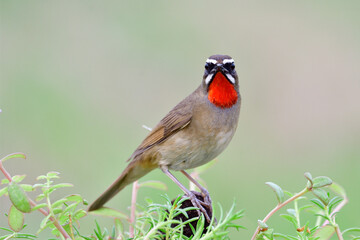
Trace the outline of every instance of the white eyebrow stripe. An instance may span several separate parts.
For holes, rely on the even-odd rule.
[[[232,59],[224,59],[223,62],[223,64],[230,63],[234,63],[234,60]]]
[[[217,62],[217,60],[213,59],[207,59],[206,61],[207,63],[211,63],[216,64]]]
[[[213,74],[209,74],[206,78],[205,81],[206,85],[208,85],[212,78]]]
[[[234,84],[235,84],[235,78],[231,75],[228,73],[226,75],[229,80]]]

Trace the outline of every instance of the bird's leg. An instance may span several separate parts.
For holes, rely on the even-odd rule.
[[[166,166],[160,166],[161,170],[171,179],[180,187],[189,198],[193,205],[195,207],[199,208],[198,213],[200,217],[200,212],[201,211],[204,215],[205,219],[206,217],[207,222],[210,222],[211,220],[206,210],[203,206],[205,203],[199,200],[194,193],[189,190],[176,179],[176,177],[170,172]]]
[[[208,191],[202,186],[189,174],[186,171],[182,170],[180,171],[192,182],[199,188],[203,196],[204,202],[206,205],[211,211],[212,213],[212,202]]]

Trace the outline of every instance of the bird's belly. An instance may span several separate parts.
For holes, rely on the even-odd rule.
[[[182,170],[194,168],[202,165],[212,160],[220,154],[226,147],[229,143],[235,131],[226,131],[218,133],[215,135],[204,136],[196,139],[189,139],[186,135],[180,134],[172,138],[168,147],[164,148],[160,150],[161,156],[160,165],[166,165],[171,170]]]

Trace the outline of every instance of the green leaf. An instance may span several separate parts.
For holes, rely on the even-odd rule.
[[[12,177],[12,181],[16,183],[18,183],[22,181],[26,176],[27,175],[16,175]]]
[[[292,238],[280,233],[274,233],[274,237],[282,237],[283,239],[287,240],[291,240],[294,238]],[[277,239],[279,238],[275,238]]]
[[[29,192],[34,191],[34,189],[32,185],[26,184],[20,184],[20,186],[24,191]]]
[[[73,217],[74,220],[78,220],[83,217],[87,215],[87,212],[85,210],[81,209],[80,209],[76,211]]]
[[[75,209],[79,203],[75,202],[65,207],[64,210],[65,214],[67,212],[71,212],[75,210]]]
[[[67,201],[79,202],[79,203],[84,201],[82,197],[80,195],[76,194],[71,194],[73,195],[70,195],[66,197]]]
[[[67,183],[61,183],[50,187],[48,191],[51,192],[56,189],[60,188],[69,187],[73,187],[73,184]]]
[[[0,192],[0,197],[8,192],[8,187],[5,187],[1,189]]]
[[[38,210],[38,209],[47,207],[47,204],[45,203],[41,203],[43,204],[39,204],[32,208],[32,211]]]
[[[0,229],[8,232],[12,233],[13,231],[7,228],[0,227]]]
[[[40,224],[40,228],[38,232],[38,233],[42,231],[42,230],[48,226],[48,224],[52,224],[51,220],[50,222],[48,222],[51,216],[50,214],[48,215],[42,220]]]
[[[52,178],[59,178],[59,176],[57,176],[61,173],[58,172],[52,171],[47,173],[47,178],[51,179]]]
[[[291,215],[295,217],[296,217],[296,213],[295,209],[287,209],[286,211]]]
[[[350,228],[345,230],[342,232],[342,236],[343,235],[347,233],[354,232],[360,233],[360,228]]]
[[[35,201],[42,201],[40,200],[44,199],[45,195],[44,194],[40,194],[36,197]]]
[[[55,208],[54,207],[53,212],[55,215],[63,212],[64,211],[60,208]]]
[[[48,178],[45,176],[45,175],[41,175],[37,177],[36,180],[43,180]],[[36,184],[37,185],[36,183],[34,186],[34,188]]]
[[[308,186],[306,187],[311,188],[313,187],[313,180],[312,176],[309,172],[305,172],[304,175],[305,177],[308,181]]]
[[[14,206],[20,211],[26,213],[32,212],[31,211],[31,207],[25,192],[18,184],[11,182],[8,187],[8,189],[9,197]]]
[[[313,179],[313,188],[319,188],[331,185],[332,184],[332,180],[328,177],[324,176],[320,176]]]
[[[334,183],[330,185],[329,188],[332,191],[336,194],[340,196],[345,199],[346,198],[346,194],[345,190],[342,186],[335,182],[332,182]]]
[[[329,197],[328,193],[324,190],[322,189],[314,188],[312,191],[313,194],[320,200],[321,200],[324,205],[328,205],[329,201]]]
[[[24,220],[24,213],[20,211],[13,205],[10,208],[8,216],[8,221],[10,228],[16,232],[18,232],[23,228]]]
[[[325,208],[325,206],[323,202],[318,199],[311,199],[310,201],[317,205],[318,207],[324,210]]]
[[[270,182],[266,182],[265,184],[272,188],[273,191],[275,192],[278,202],[281,203],[284,201],[284,193],[280,186],[277,185],[277,184]]]
[[[148,187],[161,190],[166,191],[167,189],[166,183],[165,185],[164,183],[159,181],[154,181],[156,180],[152,181],[151,180],[149,181],[143,182],[139,184],[139,187]]]
[[[288,197],[293,197],[294,195],[294,194],[288,191],[284,190],[284,192],[287,196],[288,194]]]
[[[54,208],[55,208],[61,205],[67,201],[67,199],[61,199],[55,202],[51,205],[53,209]]]
[[[331,237],[335,232],[335,230],[333,226],[327,226],[320,228],[316,231],[315,236],[316,237],[318,237],[320,239],[330,239]]]
[[[7,179],[2,179],[1,184],[9,184],[11,182]]]
[[[9,159],[16,158],[21,158],[26,159],[26,158],[25,154],[19,152],[17,153],[13,153],[6,156],[0,160],[2,162],[4,162]]]
[[[41,188],[46,187],[46,184],[41,183],[41,185],[39,182],[38,184],[34,184],[32,187],[35,189],[36,188]]]
[[[293,216],[288,214],[281,214],[280,216],[287,220],[288,221],[293,224],[294,228],[295,228],[299,227],[297,226],[297,222],[296,217]]]
[[[331,214],[333,207],[334,207],[339,204],[339,203],[343,201],[343,199],[341,197],[337,196],[336,196],[330,200],[328,206],[329,204],[329,211]]]
[[[315,214],[315,216],[317,216],[321,217],[330,222],[332,220],[330,218],[322,214]]]
[[[124,228],[121,221],[119,219],[115,219],[114,224],[116,229],[118,233],[120,233],[124,232]]]
[[[313,208],[313,205],[306,205],[299,207],[299,212],[303,211],[304,210],[309,208]]]
[[[123,213],[114,209],[109,208],[105,207],[103,207],[98,209],[94,211],[89,212],[91,213],[91,214],[103,216],[108,217],[114,218],[127,219],[128,217]]]

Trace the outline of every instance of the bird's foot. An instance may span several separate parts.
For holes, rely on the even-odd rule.
[[[203,201],[204,205],[208,207],[211,213],[212,211],[212,202],[209,192],[204,188],[202,188],[201,191],[202,196],[204,200]]]
[[[197,207],[198,209],[197,211],[199,216],[200,216],[200,212],[202,212],[207,222],[209,223],[211,222],[211,218],[208,213],[212,214],[212,209],[211,200],[209,195],[207,192],[207,196],[204,196],[204,193],[194,192],[196,191],[190,191],[187,195],[189,198],[194,207]]]

